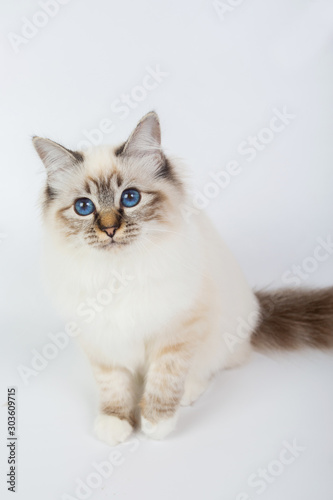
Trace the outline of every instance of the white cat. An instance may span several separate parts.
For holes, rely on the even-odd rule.
[[[162,150],[159,120],[153,111],[144,117],[126,142],[118,147],[99,147],[85,153],[74,152],[47,139],[33,137],[35,148],[46,167],[47,180],[43,198],[46,268],[49,282],[63,311],[81,317],[83,326],[80,340],[91,361],[100,392],[100,411],[95,423],[95,435],[112,446],[125,440],[140,421],[143,432],[153,438],[161,439],[174,429],[179,404],[189,405],[199,397],[216,371],[244,363],[254,346],[296,347],[300,344],[327,346],[332,344],[333,316],[333,289],[309,292],[253,293],[236,262],[207,218],[202,213],[185,220],[180,207],[186,203],[187,191],[181,165],[165,156]]]

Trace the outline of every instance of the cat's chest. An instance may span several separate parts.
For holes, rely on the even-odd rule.
[[[80,300],[76,308],[76,314],[82,326],[82,339],[87,350],[92,352],[96,358],[106,362],[120,362],[124,365],[139,367],[145,365],[145,348],[147,340],[162,335],[166,335],[175,318],[182,310],[186,310],[192,303],[194,292],[185,281],[179,282],[170,272],[162,281],[146,276],[141,278],[128,274],[126,279],[116,285],[113,279],[101,289],[96,288],[88,293],[81,294]]]
[[[85,331],[92,336],[99,332],[100,336],[105,335],[117,342],[128,338],[143,339],[166,329],[174,317],[191,306],[196,295],[201,274],[188,268],[189,263],[178,257],[170,262],[162,262],[152,258],[142,262],[125,262],[120,265],[111,268],[87,265],[74,266],[64,275],[60,285],[59,294],[70,310],[71,316],[75,315]]]
[[[80,257],[56,254],[51,249],[48,255],[48,268],[50,280],[53,284],[54,291],[64,311],[77,321],[81,327],[83,340],[89,345],[88,349],[97,350],[103,354],[111,355],[118,359],[122,358],[121,353],[128,359],[137,356],[143,356],[145,342],[155,336],[166,335],[173,327],[175,318],[194,305],[202,277],[202,270],[194,246],[189,249],[182,237],[180,242],[161,248],[154,246],[147,252],[139,254],[135,253],[120,259],[97,254]]]
[[[81,293],[77,297],[76,314],[87,326],[92,325],[96,328],[104,328],[129,335],[131,332],[135,337],[149,335],[162,326],[179,312],[190,306],[194,292],[188,281],[179,280],[176,273],[171,273],[162,277],[136,275],[132,273],[124,273],[117,278],[113,276],[100,287],[96,286],[90,289],[81,289]]]

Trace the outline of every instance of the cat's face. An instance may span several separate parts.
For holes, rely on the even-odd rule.
[[[157,114],[149,113],[140,122],[126,143],[117,148],[103,147],[96,148],[86,153],[73,152],[47,139],[34,138],[34,144],[47,170],[47,184],[45,189],[43,206],[45,217],[54,230],[60,233],[69,244],[77,248],[84,246],[110,251],[119,250],[130,245],[143,245],[154,236],[158,237],[167,232],[177,219],[183,194],[183,186],[171,163],[163,154],[160,144],[160,129]]]

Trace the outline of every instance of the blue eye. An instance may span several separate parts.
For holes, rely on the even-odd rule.
[[[95,211],[95,207],[93,203],[90,199],[86,198],[80,198],[75,201],[74,208],[77,214],[82,216],[86,216],[91,214]]]
[[[141,198],[139,191],[135,189],[128,189],[124,190],[121,196],[121,201],[122,205],[129,208],[132,207],[136,206],[139,202]]]

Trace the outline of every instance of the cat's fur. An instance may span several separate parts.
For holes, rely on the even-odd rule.
[[[63,310],[81,317],[83,326],[80,340],[91,362],[100,391],[100,412],[95,423],[96,436],[113,446],[126,439],[140,420],[143,432],[154,438],[163,438],[174,428],[179,404],[189,405],[198,398],[216,371],[244,363],[254,348],[267,345],[292,347],[302,343],[319,346],[332,344],[333,316],[333,289],[316,293],[291,292],[274,295],[252,292],[235,260],[203,213],[186,220],[182,217],[180,207],[185,204],[187,195],[182,166],[165,156],[161,148],[158,116],[153,112],[145,116],[125,143],[117,147],[100,147],[84,153],[73,152],[47,139],[34,137],[33,143],[47,169],[47,181],[43,197],[46,268],[50,284]],[[125,208],[120,205],[120,195],[125,188],[137,188],[141,193],[141,201],[136,207]],[[90,198],[96,206],[96,213],[83,217],[74,213],[73,202],[80,197]],[[120,226],[112,240],[102,228]],[[88,306],[94,310],[94,319],[88,321]],[[115,275],[119,280],[118,287],[114,286]]]

